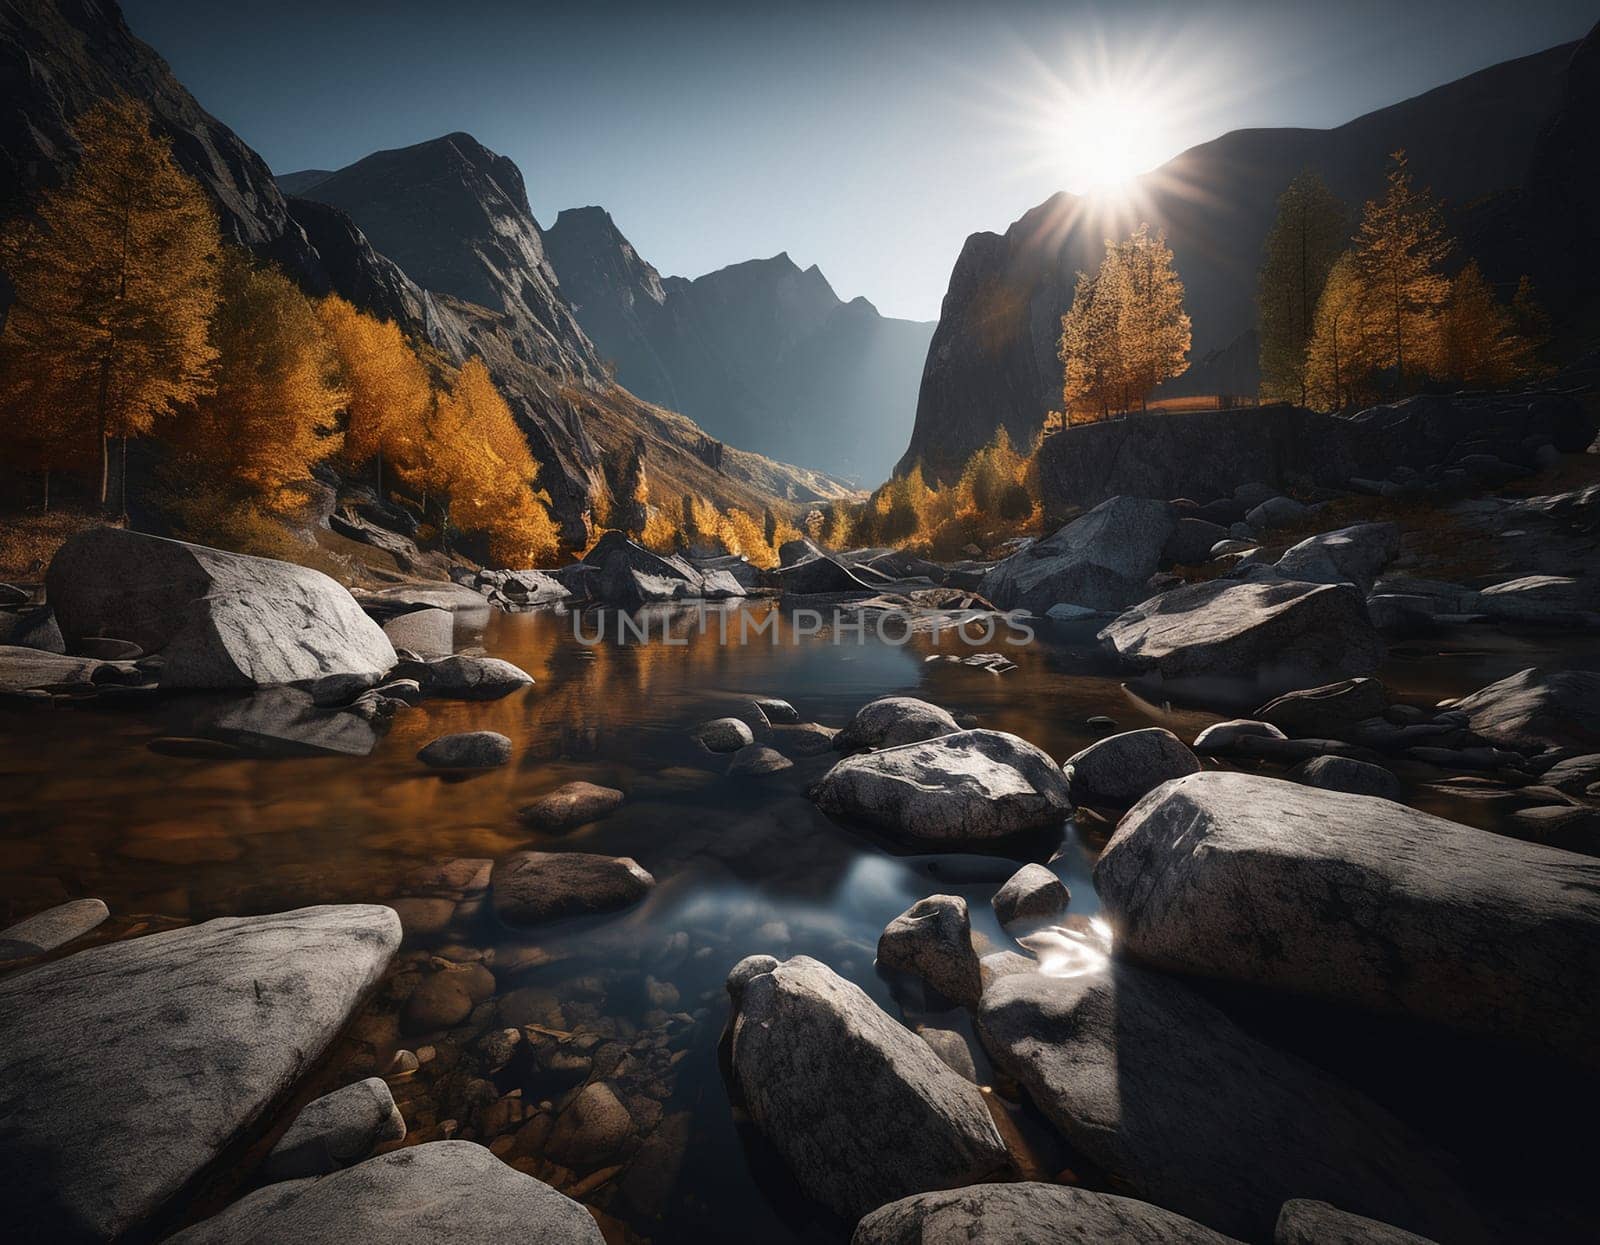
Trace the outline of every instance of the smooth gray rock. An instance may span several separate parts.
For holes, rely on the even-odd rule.
[[[1125,815],[1094,868],[1095,883],[1122,953],[1168,969],[1281,989],[1524,1042],[1593,1063],[1600,1001],[1588,985],[1600,972],[1600,861],[1464,826],[1394,803],[1240,773],[1200,773],[1159,788]]]
[[[306,680],[337,672],[386,673],[397,661],[391,642],[344,588],[321,572],[285,562],[227,552],[106,526],[74,534],[57,551],[47,573],[47,594],[68,641],[94,635],[128,640],[164,658],[159,682],[169,688],[248,688]]]
[[[1566,670],[1547,674],[1531,667],[1500,680],[1458,701],[1454,708],[1467,714],[1472,732],[1499,745],[1525,752],[1536,752],[1548,748],[1593,749],[1600,741],[1600,673],[1580,670]]]
[[[864,748],[887,748],[953,733],[960,729],[953,716],[940,706],[909,696],[886,696],[865,704],[833,738],[833,748],[842,751]]]
[[[1129,1198],[1073,1187],[1032,1182],[972,1185],[967,1187],[913,1195],[878,1208],[858,1222],[850,1245],[1239,1245],[1236,1241],[1181,1215]]]
[[[1368,619],[1362,597],[1353,587],[1282,582],[1239,583],[1219,580],[1176,587],[1123,613],[1098,634],[1101,641],[1125,668],[1170,682],[1205,688],[1217,680],[1278,692],[1375,672],[1385,652],[1384,644]]]
[[[425,658],[436,658],[452,655],[454,647],[454,614],[447,610],[432,606],[426,606],[392,616],[381,624],[383,630],[397,650],[404,649]]]
[[[986,987],[975,1019],[979,1036],[997,1067],[1010,1075],[1065,1138],[1134,1195],[1246,1240],[1268,1239],[1281,1206],[1291,1195],[1316,1194],[1396,1222],[1447,1226],[1450,1240],[1481,1240],[1457,1190],[1426,1143],[1371,1101],[1301,1060],[1255,1039],[1183,982],[1115,959],[1074,977],[1018,972]]]
[[[695,730],[695,738],[709,751],[717,753],[731,753],[754,743],[754,735],[749,725],[736,717],[723,717],[704,722]]]
[[[1592,856],[1600,856],[1600,808],[1562,804],[1558,805],[1538,805],[1512,811],[1508,817],[1508,832],[1530,841]]]
[[[584,1172],[618,1161],[632,1144],[635,1125],[631,1115],[610,1085],[602,1081],[594,1081],[584,1086],[558,1116],[546,1145],[550,1157],[565,1166]]]
[[[499,699],[534,683],[532,677],[512,663],[496,658],[463,654],[430,660],[401,662],[392,673],[393,677],[415,679],[427,696],[477,701]]]
[[[599,1227],[583,1206],[534,1178],[508,1167],[483,1147],[467,1141],[440,1141],[393,1151],[319,1179],[294,1180],[256,1190],[220,1213],[170,1238],[170,1245],[395,1245],[401,1242],[427,1242],[431,1245],[482,1245],[486,1242],[528,1241],[551,1245],[605,1245]]]
[[[1530,575],[1484,587],[1478,595],[1479,608],[1492,618],[1508,622],[1576,626],[1592,625],[1600,619],[1600,595],[1594,581],[1551,575]]]
[[[1171,732],[1163,728],[1153,727],[1111,735],[1074,754],[1062,766],[1067,778],[1069,797],[1073,804],[1121,808],[1129,806],[1165,781],[1199,771],[1202,767],[1196,755]]]
[[[42,911],[0,931],[0,963],[44,954],[92,931],[108,918],[109,910],[103,901],[92,897],[67,902]]]
[[[1008,1154],[977,1087],[946,1066],[922,1039],[890,1018],[860,989],[809,957],[795,957],[741,980],[731,1023],[731,1090],[807,1194],[850,1221],[883,1204],[909,1194],[975,1182],[1001,1169]]]
[[[218,1156],[292,1086],[345,1025],[400,945],[400,919],[386,906],[349,905],[308,908],[274,915],[219,920],[93,948],[0,981],[0,1163],[0,1191],[9,1231],[20,1240],[83,1240],[116,1237],[146,1219]]]
[[[488,616],[491,607],[489,602],[476,590],[464,584],[438,581],[427,581],[403,584],[359,594],[358,599],[365,608],[381,611],[384,617],[393,617],[410,609],[425,607],[439,608],[455,614]]]
[[[517,814],[520,821],[531,828],[549,833],[562,833],[606,816],[620,807],[625,797],[623,791],[582,781],[568,782],[521,807]]]
[[[978,1076],[972,1053],[965,1037],[958,1031],[918,1025],[915,1031],[945,1064],[964,1078],[976,1084]]]
[[[769,722],[773,724],[791,725],[800,723],[799,714],[788,701],[776,698],[759,698],[753,701],[754,706],[762,712]]]
[[[783,771],[793,767],[793,762],[773,748],[758,744],[749,744],[734,753],[728,769],[729,776],[761,776]]]
[[[972,944],[970,917],[965,898],[941,894],[922,898],[886,926],[877,945],[878,965],[915,976],[957,1004],[972,1006],[981,992],[979,961]]]
[[[1292,691],[1269,702],[1255,711],[1254,718],[1277,727],[1290,737],[1325,737],[1336,736],[1358,723],[1382,715],[1392,701],[1388,692],[1379,679],[1362,677],[1343,680],[1321,687]]]
[[[320,708],[342,707],[348,705],[363,693],[378,685],[383,676],[372,672],[344,672],[324,676],[312,681],[305,690],[309,693],[313,706]]]
[[[1192,747],[1195,752],[1202,755],[1221,755],[1235,749],[1242,740],[1253,739],[1286,740],[1284,733],[1278,728],[1270,724],[1249,719],[1235,719],[1214,724],[1201,731],[1194,741]]]
[[[655,878],[631,858],[572,852],[550,853],[523,850],[496,863],[491,880],[491,901],[497,917],[509,926],[526,927],[566,917],[618,910],[638,902],[655,885]]]
[[[513,754],[513,743],[507,736],[491,731],[474,731],[446,735],[435,739],[418,751],[417,759],[433,769],[462,771],[495,768],[509,763]]]
[[[1362,1216],[1343,1211],[1325,1202],[1312,1199],[1292,1199],[1283,1205],[1274,1230],[1273,1245],[1437,1245],[1432,1239]]]
[[[1304,519],[1310,513],[1306,506],[1286,496],[1275,496],[1258,503],[1246,513],[1245,520],[1251,527],[1260,530],[1269,530],[1289,526]]]
[[[980,581],[978,593],[1002,609],[1026,609],[1042,616],[1054,604],[1067,603],[1103,610],[1121,609],[1146,596],[1145,583],[1156,570],[1164,549],[1178,525],[1178,514],[1168,502],[1130,497],[1112,497],[1042,541],[1038,541],[994,566]]]
[[[1389,522],[1359,524],[1310,537],[1289,548],[1274,565],[1276,572],[1285,579],[1329,584],[1350,583],[1365,592],[1370,592],[1377,576],[1399,553],[1400,530],[1397,524]]]
[[[837,734],[837,730],[814,723],[799,723],[792,725],[778,725],[773,729],[772,742],[785,754],[794,757],[808,757],[833,751],[833,741]]]
[[[64,655],[26,646],[0,645],[0,693],[23,694],[34,692],[74,695],[90,695],[107,686],[132,686],[144,682],[145,676],[133,663],[105,661],[93,658]]]
[[[607,531],[582,560],[599,571],[591,582],[591,589],[601,603],[621,609],[635,609],[650,603],[697,598],[703,594],[704,580],[700,572],[682,557],[657,555],[632,541],[619,531]]]
[[[1546,770],[1540,777],[1540,783],[1570,794],[1582,793],[1592,785],[1600,781],[1600,752],[1564,759]]]
[[[774,578],[785,595],[796,596],[832,594],[872,593],[882,587],[884,580],[863,568],[853,568],[831,555],[825,553],[807,558],[773,572]]]
[[[990,730],[970,730],[843,759],[811,790],[811,797],[825,812],[858,819],[909,839],[926,842],[955,842],[993,838],[1058,824],[1070,810],[1065,774],[1049,756],[1017,736]]]
[[[1350,758],[1326,755],[1313,758],[1298,765],[1288,776],[1295,781],[1322,789],[1380,798],[1392,801],[1399,800],[1401,793],[1401,782],[1391,771],[1379,765]]]
[[[307,1104],[272,1148],[262,1166],[263,1177],[275,1181],[322,1175],[368,1158],[379,1145],[405,1138],[406,1125],[384,1079],[372,1076],[318,1098]]]
[[[991,900],[991,905],[1003,927],[1020,922],[1052,920],[1067,908],[1070,902],[1070,892],[1064,883],[1046,866],[1030,862],[1018,870],[997,890]]]

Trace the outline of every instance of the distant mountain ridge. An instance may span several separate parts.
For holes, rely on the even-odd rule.
[[[652,401],[682,411],[718,436],[773,456],[873,483],[887,473],[911,426],[916,390],[933,325],[882,317],[867,299],[841,300],[816,265],[802,269],[786,254],[739,263],[697,278],[663,277],[630,243],[603,208],[564,209],[545,235],[547,254],[583,328],[627,388]]]
[[[1522,184],[1537,137],[1563,95],[1566,67],[1577,45],[1570,44],[1497,65],[1329,130],[1261,129],[1235,131],[1184,152],[1138,182],[1142,197],[1137,204],[1105,212],[1073,195],[1058,193],[1016,220],[1003,234],[977,233],[968,238],[954,267],[922,377],[913,435],[896,468],[903,473],[917,464],[946,479],[1003,424],[1015,441],[1032,439],[1047,412],[1060,407],[1059,320],[1071,304],[1076,272],[1098,266],[1105,237],[1125,232],[1142,220],[1167,231],[1193,323],[1192,367],[1163,394],[1253,393],[1259,382],[1252,343],[1257,275],[1279,192],[1302,170],[1314,169],[1354,211],[1381,191],[1388,155],[1407,148],[1415,178],[1457,209]]]

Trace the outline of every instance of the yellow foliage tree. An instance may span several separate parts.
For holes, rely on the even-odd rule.
[[[538,468],[511,411],[481,359],[474,357],[463,365],[448,392],[439,394],[427,421],[424,448],[415,460],[394,465],[407,484],[433,499],[440,519],[440,534],[448,549],[450,526],[488,536],[492,558],[504,565],[526,566],[543,560],[557,551],[559,532],[547,509],[546,499],[534,490]]]
[[[1367,201],[1356,238],[1353,258],[1374,316],[1378,369],[1393,368],[1403,386],[1408,372],[1421,372],[1429,362],[1429,347],[1450,292],[1450,283],[1440,268],[1451,248],[1436,204],[1426,190],[1415,189],[1404,150],[1393,153],[1386,194],[1382,200]]]
[[[103,505],[108,497],[110,440],[147,435],[156,422],[208,391],[214,354],[207,330],[216,300],[216,266],[221,242],[215,214],[200,186],[175,165],[166,139],[153,135],[147,110],[132,101],[117,98],[82,113],[73,126],[83,153],[76,169],[61,188],[44,191],[32,216],[15,221],[0,237],[0,266],[12,281],[16,299],[5,324],[4,349],[15,361],[7,370],[27,372],[26,386],[50,412],[40,418],[50,434],[80,437],[94,446],[99,462],[99,498]]]
[[[1517,332],[1512,312],[1497,301],[1475,260],[1468,263],[1451,282],[1448,300],[1440,318],[1433,374],[1469,385],[1497,385],[1513,379],[1529,366],[1524,345]]]
[[[337,416],[347,398],[338,381],[338,363],[309,300],[278,271],[257,267],[244,252],[227,247],[220,271],[220,297],[211,333],[217,357],[214,388],[183,417],[178,444],[182,455],[238,484],[270,510],[282,510],[304,502],[304,494],[292,486],[309,478],[311,466],[340,449]]]
[[[1371,379],[1381,352],[1377,347],[1376,314],[1354,254],[1346,253],[1333,264],[1317,303],[1305,372],[1308,404],[1322,410],[1339,410],[1355,405],[1371,393]]]
[[[1069,420],[1094,419],[1142,404],[1155,386],[1186,371],[1191,338],[1191,321],[1183,309],[1184,288],[1173,265],[1173,255],[1161,232],[1152,237],[1143,223],[1125,242],[1107,242],[1105,258],[1094,277],[1080,272],[1071,310],[1063,317],[1058,354],[1064,366],[1063,400]]]
[[[433,398],[428,372],[397,324],[367,315],[339,296],[332,295],[320,300],[316,311],[338,360],[342,380],[347,393],[347,417],[341,459],[352,469],[372,460],[376,465],[378,493],[382,497],[382,464],[386,457],[392,464],[417,453],[422,441]]]

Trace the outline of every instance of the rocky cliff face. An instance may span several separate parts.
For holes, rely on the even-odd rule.
[[[365,308],[425,330],[429,317],[423,293],[393,264],[375,252],[360,234],[332,221],[318,221],[319,237],[331,247],[326,256],[290,207],[263,160],[236,135],[204,110],[174,77],[163,59],[131,33],[118,7],[107,0],[30,0],[0,8],[0,218],[24,209],[41,187],[59,185],[80,154],[70,128],[74,117],[106,97],[123,94],[146,103],[158,128],[170,139],[176,161],[211,193],[226,237],[281,266],[314,293],[337,289]]]
[[[1418,181],[1457,207],[1521,182],[1536,137],[1562,97],[1571,45],[1502,64],[1330,130],[1278,129],[1238,131],[1192,149],[1142,179],[1137,208],[1106,209],[1060,193],[1018,219],[1003,236],[983,232],[969,238],[955,266],[924,371],[913,437],[898,469],[907,471],[919,460],[937,476],[947,477],[1003,423],[1015,438],[1031,438],[1047,411],[1060,407],[1059,318],[1069,307],[1077,269],[1098,265],[1104,237],[1124,232],[1142,220],[1167,231],[1194,325],[1191,371],[1162,391],[1171,394],[1253,391],[1258,378],[1241,338],[1254,327],[1256,278],[1279,192],[1303,169],[1314,169],[1354,209],[1381,190],[1389,152],[1406,147]]]
[[[302,197],[347,211],[375,246],[424,288],[503,313],[526,361],[592,381],[600,379],[600,359],[562,295],[545,253],[543,235],[531,212],[521,172],[512,160],[491,151],[467,134],[456,133],[405,148],[378,152],[317,180],[290,174],[291,181],[302,186]]]
[[[687,413],[713,434],[769,454],[873,483],[885,474],[909,431],[915,392],[932,326],[883,317],[864,299],[842,302],[816,266],[802,270],[785,254],[732,266],[693,280],[661,275],[634,250],[603,208],[564,210],[546,236],[548,254],[581,323],[624,386],[655,403]]]

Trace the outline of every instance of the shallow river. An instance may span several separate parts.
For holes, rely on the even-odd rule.
[[[734,779],[690,737],[695,725],[761,695],[788,699],[804,720],[838,727],[869,698],[911,692],[984,726],[1016,733],[1063,759],[1100,735],[1085,719],[1108,714],[1122,730],[1159,723],[1187,740],[1218,716],[1143,702],[1058,635],[1005,651],[1018,667],[1003,674],[926,657],[953,651],[919,636],[911,644],[756,641],[739,647],[680,622],[672,642],[580,644],[567,614],[494,612],[477,643],[529,671],[537,685],[496,703],[429,701],[400,716],[369,757],[202,760],[160,755],[145,746],[158,735],[189,734],[202,700],[123,708],[0,709],[6,745],[0,764],[0,913],[15,917],[70,896],[101,896],[114,912],[106,937],[220,916],[275,911],[314,903],[384,901],[405,893],[413,871],[454,857],[495,857],[527,845],[634,856],[659,882],[645,902],[626,913],[514,936],[463,910],[451,931],[420,943],[455,959],[489,953],[496,998],[450,1035],[398,1032],[396,988],[379,997],[300,1095],[385,1068],[395,1048],[434,1047],[436,1062],[392,1083],[416,1138],[459,1135],[499,1144],[509,1161],[543,1175],[533,1114],[572,1085],[531,1059],[515,1059],[490,1080],[497,1094],[520,1088],[523,1102],[482,1122],[484,1087],[468,1069],[477,1037],[507,1024],[537,1024],[557,1036],[586,1031],[595,1060],[633,1056],[614,1076],[647,1142],[579,1193],[641,1236],[660,1241],[831,1239],[837,1226],[809,1219],[735,1129],[717,1067],[717,1040],[728,1010],[722,979],[744,954],[815,955],[900,1015],[897,999],[873,967],[873,948],[884,925],[916,899],[936,891],[966,895],[983,950],[1008,947],[987,902],[1015,861],[911,856],[816,812],[803,793],[834,759],[830,753],[763,779]],[[1528,665],[1593,664],[1540,640],[1495,634],[1394,653],[1383,675],[1393,690],[1421,703],[1461,694]],[[536,795],[577,778],[623,789],[629,799],[613,816],[568,836],[529,836],[514,811]],[[442,781],[415,762],[416,750],[438,734],[478,728],[504,732],[517,746],[512,766],[466,781]],[[1086,822],[1024,844],[1027,857],[1050,862],[1071,889],[1079,931],[1097,909],[1089,871],[1108,826]],[[1493,812],[1421,788],[1438,771],[1403,772],[1413,804],[1483,825]],[[215,1206],[230,1180],[196,1198],[191,1214]],[[409,940],[397,974],[422,958]],[[570,1192],[591,1173],[561,1173]]]

